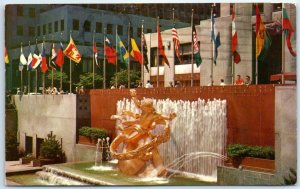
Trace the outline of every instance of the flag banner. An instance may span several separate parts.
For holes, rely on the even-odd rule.
[[[41,56],[42,58],[42,62],[41,67],[42,73],[45,73],[48,69],[46,57],[46,51],[45,53],[44,42],[42,45],[42,52]]]
[[[218,48],[219,48],[221,44],[220,39],[220,32],[217,33],[217,37],[215,34],[215,24],[214,15],[212,12],[211,17],[211,40],[214,44],[214,50],[213,48],[214,54],[213,61],[216,66],[218,54]]]
[[[81,59],[81,56],[71,36],[70,37],[70,41],[67,47],[66,48],[63,52],[66,56],[72,60],[77,63],[80,63]]]
[[[33,56],[32,62],[31,65],[32,63],[32,68],[35,69],[39,66],[42,60],[41,54],[39,54],[38,48],[36,43],[35,50]]]
[[[29,71],[31,71],[32,67],[32,58],[33,60],[32,54],[30,48],[31,48],[29,45],[29,54],[27,60],[27,66],[28,64],[27,69]]]
[[[20,61],[19,64],[19,68],[18,66],[19,71],[22,71],[24,66]]]
[[[202,59],[200,55],[200,46],[198,42],[197,31],[196,33],[195,25],[193,25],[192,30],[192,41],[193,45],[192,43],[193,47],[192,45],[194,59],[195,59],[197,67],[199,67],[202,62]]]
[[[55,64],[59,67],[63,67],[62,66],[64,63],[64,57],[63,46],[61,42],[60,43],[60,47],[58,48],[57,55],[55,60]]]
[[[131,44],[132,48],[131,53],[130,53],[132,57],[142,65],[142,55],[136,43],[135,39],[131,38]]]
[[[294,32],[293,26],[292,25],[288,17],[288,15],[286,10],[287,9],[283,7],[282,12],[283,10],[283,24],[282,28],[286,37],[286,41],[289,51],[291,54],[291,55],[295,57],[296,56],[296,52],[293,49],[291,43],[291,37]]]
[[[261,17],[259,9],[257,3],[256,6],[256,56],[257,60],[261,61],[262,62],[266,56],[267,52],[270,47],[272,42],[270,37],[267,33],[265,26]]]
[[[51,49],[51,54],[50,52],[51,56],[51,59],[49,65],[50,68],[56,70],[58,66],[57,66],[55,62],[56,62],[57,54],[55,50],[55,47],[54,42]]]
[[[177,31],[175,27],[175,25],[172,29],[172,37],[174,45],[175,52],[178,59],[180,63],[181,65],[182,63],[182,59],[181,59],[179,50],[180,48],[180,43]]]
[[[117,36],[117,45],[116,49],[118,54],[119,54],[119,58],[122,63],[126,63],[128,66],[128,62],[129,54],[126,49],[123,43],[118,35]]]
[[[98,50],[95,42],[94,41],[93,47],[93,51],[96,65],[99,67],[98,61],[97,57],[98,59]]]
[[[234,7],[232,10],[232,51],[234,63],[238,64],[241,60],[239,53],[237,52],[238,40],[236,28],[235,22],[235,18]]]
[[[149,72],[148,63],[149,65],[148,60],[147,52],[148,52],[146,41],[145,38],[144,33],[142,33],[142,43],[143,53],[143,57],[144,65],[148,73],[151,73]]]
[[[168,60],[165,54],[162,42],[161,32],[160,31],[160,27],[158,23],[157,27],[158,41],[158,47],[160,54],[163,58],[163,62],[169,66],[170,67]]]
[[[115,49],[110,47],[107,45],[105,47],[105,53],[108,63],[113,64],[117,63],[116,62],[116,53]]]
[[[5,47],[4,51],[6,52],[4,52],[5,56],[5,64],[8,64],[9,63],[9,59],[6,47]]]
[[[27,61],[24,55],[22,48],[22,45],[21,48],[20,59],[20,63],[23,65],[27,65]]]

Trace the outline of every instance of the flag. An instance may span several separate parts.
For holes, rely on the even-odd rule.
[[[195,25],[193,25],[192,30],[192,35],[193,47],[192,45],[194,59],[195,59],[197,67],[199,67],[202,62],[202,59],[200,55],[200,49],[198,41],[197,34],[195,27]]]
[[[38,48],[36,43],[35,50],[33,56],[32,62],[31,64],[33,69],[36,69],[40,64],[42,60],[41,54],[39,54]]]
[[[213,48],[214,54],[213,61],[216,66],[216,62],[218,54],[218,49],[221,44],[220,39],[220,35],[219,31],[216,37],[215,32],[215,25],[214,27],[215,22],[214,18],[214,14],[212,12],[211,17],[211,40],[214,44],[214,50]]]
[[[124,63],[126,63],[128,66],[129,54],[126,49],[123,43],[118,35],[117,36],[117,45],[116,49],[118,54],[119,54],[121,62]]]
[[[27,61],[24,55],[22,48],[22,47],[21,45],[21,49],[20,52],[21,50],[20,57],[20,63],[23,65],[27,65]]]
[[[78,63],[81,61],[81,56],[71,36],[70,37],[70,41],[68,45],[64,51],[63,52],[66,56],[75,62]],[[59,57],[59,54],[58,55]]]
[[[31,50],[30,44],[29,47],[29,54],[27,60],[27,66],[28,64],[27,69],[29,71],[31,71],[32,67],[32,58],[33,60],[32,54],[30,48]]]
[[[180,63],[181,65],[182,63],[182,59],[181,59],[179,50],[180,48],[180,43],[177,31],[175,27],[175,25],[172,29],[172,37],[174,45],[175,52],[178,59]]]
[[[60,43],[60,47],[58,48],[57,55],[55,60],[55,64],[60,67],[62,67],[62,66],[64,63],[64,57],[63,46],[61,42]]]
[[[291,37],[294,32],[293,26],[292,25],[288,17],[287,12],[284,6],[282,10],[283,14],[283,22],[282,20],[283,24],[283,30],[286,37],[286,42],[289,50],[292,56],[296,56],[296,52],[293,49],[291,43]]]
[[[44,47],[44,42],[42,45],[42,52],[41,56],[42,58],[42,62],[41,67],[42,73],[45,73],[48,69],[46,58],[45,48]]]
[[[19,68],[18,66],[19,71],[22,71],[24,66],[23,65],[20,61],[19,63]]]
[[[97,61],[98,56],[98,52],[97,47],[95,42],[93,42],[93,51],[96,65],[99,67],[98,60]]]
[[[169,63],[164,51],[162,42],[162,38],[161,36],[159,22],[157,25],[158,41],[158,47],[160,54],[163,58],[163,62],[166,64],[170,67]]]
[[[136,43],[135,39],[131,38],[131,44],[132,48],[131,53],[130,53],[132,57],[142,65],[142,55]]]
[[[5,46],[5,50],[4,48],[5,52],[4,51],[5,56],[5,64],[8,64],[9,63],[9,59],[8,54]]]
[[[148,50],[147,51],[147,46],[145,38],[144,33],[142,33],[142,40],[141,38],[142,42],[143,53],[143,57],[144,65],[148,73],[151,73],[149,72],[148,63],[148,58],[147,54]]]
[[[116,50],[114,48],[110,47],[110,42],[108,38],[106,36],[105,38],[105,53],[108,63],[113,64],[117,63],[116,62]]]
[[[55,62],[56,62],[57,54],[55,50],[55,47],[54,42],[51,49],[51,59],[49,65],[49,66],[51,69],[55,69],[56,71],[57,67],[57,66]]]
[[[235,19],[234,8],[232,10],[232,51],[234,62],[234,63],[238,64],[241,60],[239,53],[237,51],[238,40],[237,35],[236,27],[235,23]]]
[[[265,57],[267,52],[271,45],[271,39],[266,30],[265,26],[261,17],[259,9],[257,3],[256,6],[256,58],[261,62],[263,61]]]

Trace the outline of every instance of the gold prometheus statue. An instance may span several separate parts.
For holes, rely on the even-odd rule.
[[[139,115],[129,111],[124,111],[119,115],[115,115],[111,116],[111,119],[121,120],[121,124],[116,127],[120,132],[110,145],[111,156],[119,160],[117,165],[120,171],[126,174],[139,176],[143,177],[148,176],[165,176],[167,173],[166,169],[163,164],[163,161],[160,155],[157,146],[169,140],[170,136],[170,127],[169,122],[176,117],[176,113],[172,113],[168,116],[163,115],[156,112],[153,106],[153,100],[148,98],[139,101],[136,96],[136,92],[133,88],[130,92],[132,99],[137,107],[142,111]],[[157,135],[153,134],[152,132],[159,124],[164,126],[163,132]]]

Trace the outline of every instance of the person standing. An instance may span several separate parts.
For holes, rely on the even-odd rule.
[[[235,80],[235,84],[233,85],[243,85],[244,83],[244,81],[241,77],[241,75],[237,75],[237,79]]]
[[[222,80],[221,78],[220,82],[220,86],[225,86],[226,85],[223,78]]]
[[[150,81],[151,80],[148,80],[146,85],[145,88],[153,88],[153,86]]]
[[[249,75],[247,75],[244,83],[246,85],[251,85],[252,83],[251,79]]]

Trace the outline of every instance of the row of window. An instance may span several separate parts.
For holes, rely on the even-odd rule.
[[[22,5],[18,5],[17,8],[17,16],[24,16],[24,10]],[[34,18],[36,15],[36,9],[34,8],[28,8],[28,16]]]

